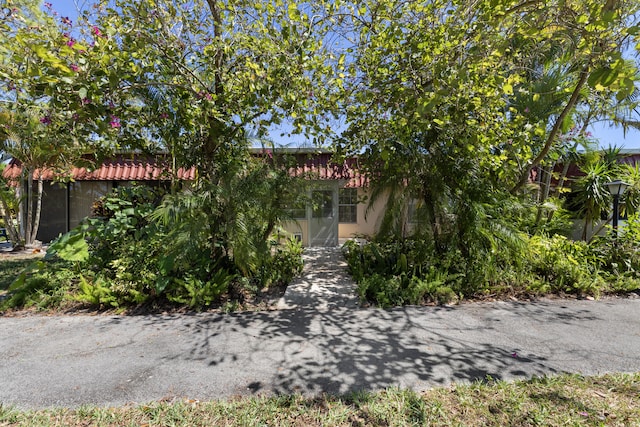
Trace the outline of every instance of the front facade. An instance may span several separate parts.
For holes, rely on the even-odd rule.
[[[161,184],[161,182],[155,181],[115,180],[104,180],[102,181],[78,181],[66,183],[60,183],[49,181],[45,182],[42,201],[40,225],[38,230],[37,239],[42,242],[49,242],[79,225],[81,221],[91,215],[94,202],[101,197],[109,193],[113,189],[118,187],[129,186],[136,182],[152,186]]]
[[[63,184],[48,181],[45,185],[43,193],[40,225],[38,230],[37,239],[43,242],[48,242],[77,226],[85,218],[91,214],[91,208],[95,200],[111,191],[119,183],[112,181],[79,181]]]
[[[344,181],[316,181],[312,182],[307,196],[312,203],[291,211],[293,219],[284,225],[285,230],[300,240],[304,246],[336,246],[347,239],[370,236],[374,235],[384,210],[384,201],[378,201],[372,208],[368,210],[368,189],[364,187],[351,187],[346,185]]]
[[[383,201],[367,211],[367,182],[358,171],[357,159],[351,158],[340,164],[332,163],[330,151],[296,149],[286,150],[286,154],[295,156],[297,166],[290,169],[290,173],[308,180],[307,198],[312,202],[304,206],[290,207],[291,220],[284,224],[285,231],[302,241],[304,246],[336,246],[346,239],[374,234],[384,206]],[[42,211],[37,240],[48,242],[77,226],[83,219],[90,215],[94,201],[107,194],[114,188],[130,185],[135,182],[152,186],[168,184],[167,166],[156,158],[134,154],[120,156],[106,161],[94,170],[83,168],[74,168],[70,174],[71,181],[66,183],[55,182],[52,171],[42,174],[45,182],[42,203]],[[3,173],[5,178],[16,180],[20,178],[21,168],[17,162],[9,165]],[[186,170],[178,169],[178,179],[193,180],[196,174],[194,169]]]
[[[53,171],[47,170],[43,172],[44,187],[43,192],[40,223],[38,230],[37,239],[43,242],[48,242],[76,227],[82,220],[91,214],[93,204],[99,198],[107,194],[114,188],[131,185],[135,182],[153,186],[168,184],[167,169],[157,158],[140,155],[132,154],[119,156],[106,160],[97,169],[90,169],[86,167],[75,167],[69,173],[67,182],[56,182]],[[18,162],[12,161],[3,172],[4,179],[16,181],[20,179],[22,169]],[[195,171],[178,169],[177,173],[178,179],[193,180],[195,176]]]
[[[384,202],[379,202],[368,210],[368,183],[364,175],[359,172],[358,158],[348,158],[340,163],[333,161],[331,152],[316,149],[310,150],[296,149],[287,151],[287,154],[295,156],[297,167],[289,169],[292,175],[303,177],[309,182],[306,196],[309,201],[305,206],[292,207],[289,211],[291,220],[284,224],[284,229],[302,242],[304,246],[336,246],[347,239],[373,235],[377,228],[381,215],[384,210]]]

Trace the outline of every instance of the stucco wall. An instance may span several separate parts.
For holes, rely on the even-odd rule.
[[[359,203],[357,207],[357,223],[340,223],[338,233],[339,231],[339,239],[345,239],[363,235],[372,236],[377,230],[381,221],[385,206],[386,198],[382,197],[376,201],[376,202],[366,215],[368,203],[368,199],[363,203]],[[368,195],[368,189],[360,188],[358,190],[358,196],[359,200],[364,200]]]
[[[587,241],[589,241],[594,237],[594,233],[600,236],[604,236],[608,233],[612,232],[612,224],[611,219],[605,221],[603,220],[599,220],[594,223],[587,226]],[[572,240],[581,240],[584,226],[584,220],[573,220],[573,228],[571,236]],[[619,231],[624,229],[626,225],[626,221],[624,219],[620,219],[618,225]]]
[[[366,199],[368,193],[368,189],[358,188],[358,199],[364,201],[357,206],[357,223],[339,223],[338,228],[338,238],[342,240],[359,236],[372,236],[377,230],[384,210],[386,198],[383,197],[376,202],[371,210],[366,214],[368,203]],[[283,225],[284,230],[288,233],[302,233],[302,241],[304,246],[308,246],[309,242],[308,220],[297,220],[296,222],[290,221]]]
[[[308,220],[298,220],[296,221],[290,221],[284,224],[283,223],[283,227],[286,232],[291,234],[300,233],[302,234],[302,242],[303,246],[308,246],[309,242],[308,241]]]

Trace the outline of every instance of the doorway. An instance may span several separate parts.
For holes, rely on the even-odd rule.
[[[334,185],[325,185],[311,190],[311,199],[309,227],[309,246],[334,247],[338,245],[338,188],[337,183]]]

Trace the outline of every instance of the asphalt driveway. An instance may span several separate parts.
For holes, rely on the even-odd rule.
[[[35,408],[57,406],[74,407],[85,403],[107,406],[169,398],[215,399],[241,395],[284,393],[342,393],[364,389],[375,390],[391,386],[409,387],[420,390],[456,382],[467,382],[482,378],[509,379],[564,372],[591,374],[640,371],[640,299],[612,299],[600,301],[545,301],[532,303],[508,302],[469,304],[452,307],[411,307],[388,310],[339,307],[324,309],[300,307],[276,311],[247,313],[125,317],[121,316],[79,316],[0,318],[0,402],[22,408]]]

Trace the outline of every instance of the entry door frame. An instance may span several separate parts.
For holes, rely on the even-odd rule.
[[[312,185],[309,191],[309,199],[311,202],[307,207],[308,229],[308,243],[310,247],[333,247],[338,246],[339,212],[338,204],[339,200],[338,195],[339,181],[328,181],[326,182],[317,182]],[[314,218],[314,192],[321,192],[327,191],[331,193],[331,199],[332,203],[330,216],[324,216],[320,218]]]

